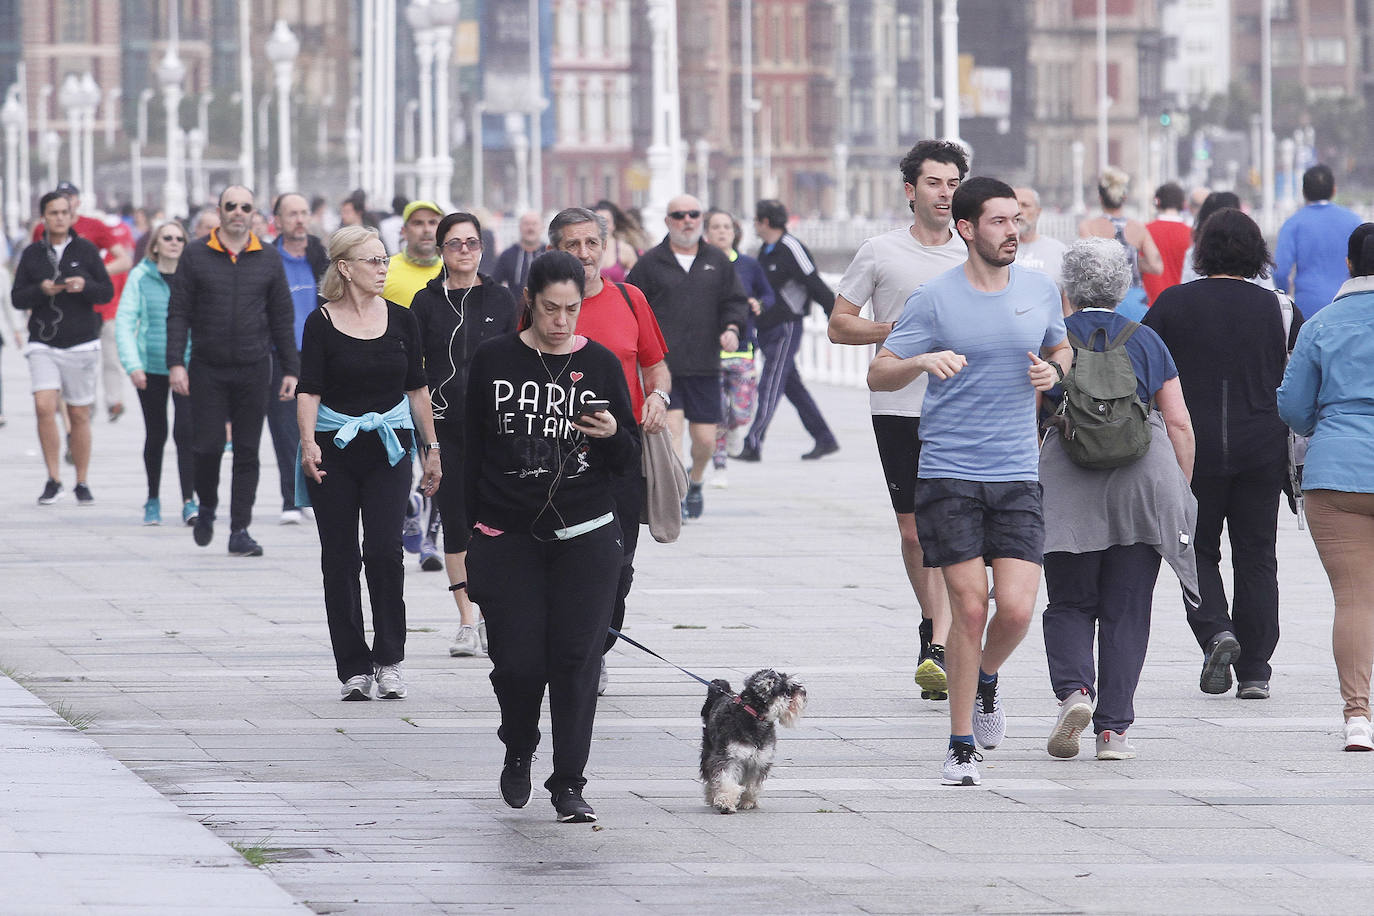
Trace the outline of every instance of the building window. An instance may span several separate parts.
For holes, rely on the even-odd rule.
[[[1271,54],[1273,66],[1296,66],[1300,59],[1300,47],[1299,36],[1291,31],[1272,35]]]
[[[1332,37],[1313,37],[1307,39],[1306,50],[1306,60],[1309,65],[1326,65],[1343,66],[1346,62],[1346,38],[1339,36]]]
[[[92,11],[88,0],[62,0],[58,8],[57,34],[61,43],[84,44],[91,42],[92,20]]]
[[[913,17],[907,13],[897,15],[896,30],[897,58],[902,61],[910,61],[916,58],[914,36]]]

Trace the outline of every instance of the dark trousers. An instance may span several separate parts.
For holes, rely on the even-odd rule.
[[[1286,465],[1276,464],[1227,476],[1194,476],[1191,488],[1199,503],[1194,545],[1198,569],[1201,603],[1195,610],[1186,605],[1188,621],[1200,646],[1205,650],[1208,642],[1221,631],[1232,631],[1240,642],[1242,654],[1234,666],[1237,680],[1267,681],[1272,671],[1269,662],[1279,638],[1276,538],[1279,498]],[[1220,570],[1222,524],[1229,535],[1233,573],[1233,599],[1229,608]]]
[[[274,449],[279,475],[283,511],[296,508],[294,491],[296,458],[299,445],[299,433],[295,398],[283,402],[277,396],[282,384],[283,366],[275,350],[271,357],[271,381],[269,385],[266,418]]]
[[[225,441],[225,422],[232,423],[233,443],[230,525],[233,532],[249,527],[259,478],[258,452],[270,381],[270,360],[266,358],[255,364],[235,367],[213,367],[193,357],[188,368],[192,410],[195,459],[195,488],[200,500],[201,511],[214,514],[218,504],[218,488]]]
[[[758,342],[765,359],[760,379],[754,421],[745,439],[747,447],[759,450],[779,403],[784,396],[793,404],[805,429],[820,446],[834,444],[836,440],[803,382],[795,365],[795,359],[800,349],[803,333],[801,321],[787,321],[781,325],[758,332]]]
[[[495,537],[475,532],[468,552],[469,594],[481,606],[487,624],[492,672],[490,677],[501,711],[500,738],[510,754],[531,754],[540,742],[539,716],[546,685],[549,696],[553,742],[553,773],[545,785],[551,792],[563,787],[582,789],[593,729],[601,652],[624,556],[620,525],[614,522],[567,541],[540,542],[527,532],[507,531]]]
[[[646,493],[646,482],[641,472],[637,470],[616,480],[615,511],[621,526],[624,549],[623,559],[612,613],[610,626],[618,631],[623,630],[627,598],[632,586],[634,575],[634,562]],[[617,641],[617,637],[607,632],[603,653],[610,651]]]
[[[149,499],[159,498],[164,449],[168,437],[167,400],[170,392],[169,377],[165,375],[146,374],[146,388],[137,391],[145,427],[145,440],[143,452]],[[194,458],[192,445],[191,408],[189,396],[172,394],[173,420],[171,431],[176,449],[181,501],[192,500],[194,493]]]
[[[306,481],[314,510],[321,546],[321,564],[327,620],[339,681],[361,674],[373,675],[374,665],[396,664],[404,659],[406,616],[403,594],[404,572],[401,530],[411,481],[411,463],[405,456],[394,466],[389,463],[379,436],[372,432],[362,432],[342,450],[320,435],[324,482]],[[370,649],[366,637],[361,598],[360,573],[365,571],[371,605],[374,642]],[[358,527],[362,523],[362,542],[359,550]],[[402,444],[407,444],[407,433],[401,432]]]
[[[1098,699],[1092,722],[1096,734],[1106,730],[1124,732],[1134,721],[1133,700],[1146,655],[1151,624],[1152,596],[1160,565],[1161,555],[1149,544],[1134,544],[1081,554],[1054,551],[1043,556],[1048,602],[1042,621],[1049,673],[1056,697],[1062,699],[1077,689],[1086,689]],[[1096,678],[1094,670],[1094,635],[1097,643]]]

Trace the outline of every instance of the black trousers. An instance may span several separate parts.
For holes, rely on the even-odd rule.
[[[621,526],[624,549],[623,558],[612,613],[610,626],[619,631],[623,629],[627,598],[632,587],[634,575],[634,562],[646,493],[646,482],[641,471],[636,471],[617,479],[615,498],[615,511]],[[607,632],[603,653],[610,651],[617,641],[617,637]]]
[[[170,392],[169,377],[165,375],[146,374],[146,388],[137,391],[145,427],[145,440],[143,452],[149,499],[159,499],[164,449],[168,437],[167,400]],[[194,493],[194,457],[192,443],[191,406],[189,397],[172,393],[173,419],[171,432],[176,448],[178,474],[182,502],[192,500]]]
[[[213,367],[193,356],[188,368],[192,409],[195,459],[195,488],[200,500],[201,511],[214,513],[218,505],[218,488],[225,441],[225,422],[232,423],[233,444],[230,519],[231,531],[244,530],[249,526],[260,473],[258,453],[270,382],[270,361],[267,357],[251,365],[232,367]]]
[[[1107,730],[1123,732],[1134,722],[1133,700],[1146,655],[1150,632],[1153,591],[1161,562],[1160,554],[1149,544],[1134,544],[1081,554],[1054,551],[1043,556],[1048,602],[1042,621],[1049,672],[1054,693],[1059,700],[1081,687],[1098,699],[1092,721],[1095,734]],[[1096,677],[1094,670],[1094,636],[1097,643]]]
[[[339,681],[361,674],[373,675],[374,665],[391,665],[403,661],[406,636],[406,613],[403,595],[404,571],[401,529],[410,488],[411,464],[407,456],[391,466],[379,436],[372,432],[362,432],[343,450],[334,445],[328,433],[318,436],[326,475],[322,484],[306,479],[319,533],[326,614]],[[360,572],[365,571],[371,605],[374,643],[368,648],[361,599]],[[408,431],[397,431],[403,445],[409,445]],[[361,520],[362,542],[359,550],[358,527]]]
[[[538,747],[540,710],[546,687],[549,697],[553,743],[553,773],[545,785],[551,792],[564,787],[582,789],[593,729],[601,652],[624,555],[620,526],[615,522],[567,541],[541,542],[526,532],[508,531],[496,536],[475,532],[468,552],[469,594],[481,606],[487,623],[492,671],[490,677],[501,711],[500,738],[510,754],[530,754]]]
[[[1272,673],[1269,661],[1279,639],[1276,539],[1279,498],[1287,465],[1280,463],[1227,476],[1194,476],[1191,488],[1198,501],[1198,516],[1194,542],[1202,604],[1196,609],[1187,607],[1188,621],[1200,646],[1204,648],[1216,634],[1229,630],[1235,634],[1243,652],[1234,666],[1237,679],[1267,681]],[[1234,577],[1232,602],[1229,607],[1220,569],[1222,525],[1228,532]]]
[[[296,508],[294,490],[296,459],[299,442],[299,433],[295,398],[283,401],[276,397],[282,385],[283,367],[278,354],[274,351],[271,356],[271,379],[267,395],[266,420],[272,441],[278,468],[283,511]]]

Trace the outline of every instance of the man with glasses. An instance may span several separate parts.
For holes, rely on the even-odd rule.
[[[683,194],[669,201],[665,222],[668,232],[662,242],[642,255],[628,275],[628,282],[642,290],[653,310],[669,347],[668,364],[674,382],[667,420],[675,448],[681,441],[684,423],[689,424],[691,463],[689,489],[683,504],[683,517],[696,519],[703,513],[703,476],[714,451],[718,424],[723,420],[720,396],[720,352],[738,350],[749,302],[729,258],[721,250],[703,240],[703,207],[695,197]]]
[[[232,184],[219,197],[220,226],[205,238],[188,243],[172,280],[167,323],[168,377],[173,391],[191,397],[195,460],[195,485],[201,507],[192,534],[197,545],[206,546],[212,541],[226,422],[232,422],[234,443],[228,552],[234,556],[262,556],[263,550],[248,533],[259,476],[259,444],[269,396],[293,402],[299,369],[299,353],[293,332],[294,308],[280,253],[250,231],[254,194],[246,187]],[[281,386],[271,391],[273,346],[283,364]],[[189,335],[192,347],[189,370],[184,358]]]
[[[390,258],[390,266],[382,298],[408,308],[415,294],[440,273],[442,265],[436,242],[436,232],[443,211],[432,201],[417,200],[405,205],[401,232],[405,247]]]
[[[308,232],[310,214],[309,203],[302,194],[289,192],[279,196],[274,204],[273,211],[279,234],[273,243],[281,257],[294,309],[293,338],[300,348],[305,320],[318,304],[317,286],[328,265],[328,254],[321,240]],[[282,506],[280,524],[299,524],[304,516],[295,503],[295,471],[299,434],[294,400],[271,399],[268,406],[267,422],[277,460]],[[285,374],[281,355],[274,349],[272,355],[272,378],[269,391],[279,391]]]

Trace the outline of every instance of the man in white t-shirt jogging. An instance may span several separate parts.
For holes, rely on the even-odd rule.
[[[827,331],[831,342],[853,345],[882,344],[900,315],[908,297],[928,280],[967,260],[967,246],[950,228],[951,197],[968,172],[965,150],[953,141],[922,140],[899,162],[913,225],[864,240],[839,284]],[[950,625],[949,603],[939,571],[925,566],[915,521],[913,500],[921,445],[919,437],[920,420],[927,382],[924,373],[899,391],[873,391],[870,396],[872,419],[880,460],[898,526],[904,565],[921,611],[920,652],[915,677],[925,699],[943,700],[948,696],[943,652]],[[861,317],[862,306],[871,301],[872,319]]]
[[[931,376],[923,408],[922,449],[914,498],[915,519],[926,566],[940,568],[950,599],[952,621],[946,650],[951,732],[941,778],[949,785],[978,785],[976,744],[991,750],[1005,737],[1005,715],[999,702],[997,673],[1029,629],[1043,561],[1044,525],[1038,469],[1035,392],[1049,390],[1071,366],[1072,352],[1068,344],[1057,286],[1046,275],[1014,266],[1018,237],[1016,197],[1010,185],[982,176],[962,183],[952,198],[951,215],[969,250],[967,262],[932,279],[911,295],[897,323],[868,369],[869,388],[878,391],[900,390],[924,372]],[[991,563],[998,610],[989,622],[986,563]]]

